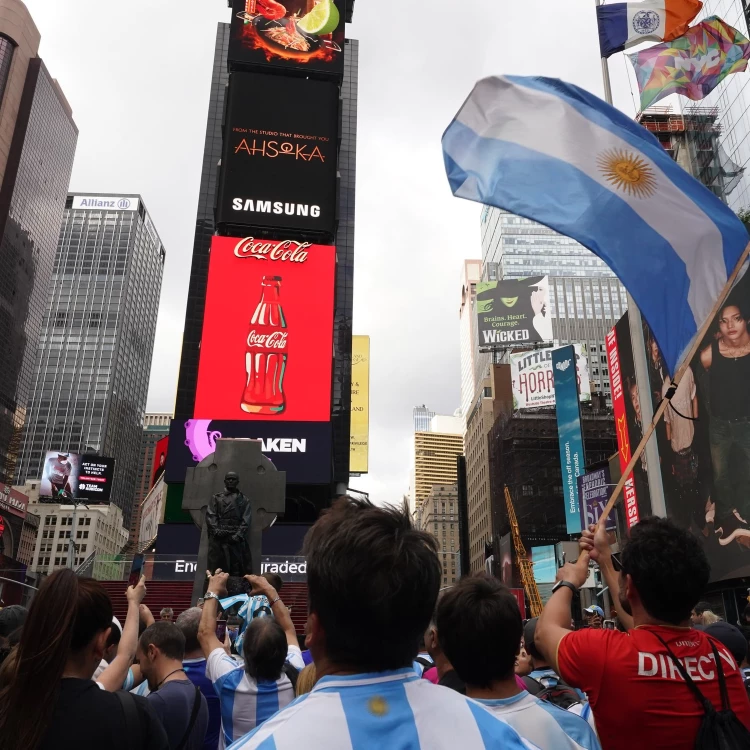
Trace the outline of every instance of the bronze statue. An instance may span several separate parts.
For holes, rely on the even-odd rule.
[[[252,513],[250,501],[238,488],[239,476],[234,472],[229,472],[224,476],[225,491],[213,495],[206,511],[206,523],[208,535],[208,570],[214,571],[219,568],[233,576],[243,576],[252,572],[252,564],[249,540]]]

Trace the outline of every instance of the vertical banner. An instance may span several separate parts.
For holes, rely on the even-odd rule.
[[[608,466],[585,474],[578,477],[582,529],[598,523],[611,494],[612,485],[610,472]],[[605,527],[607,531],[616,531],[616,519],[615,514],[611,512],[606,521]]]
[[[350,434],[350,473],[357,474],[363,474],[368,472],[369,441],[369,397],[370,341],[369,336],[358,336],[354,335],[352,341],[351,417]]]
[[[579,403],[579,394],[577,382],[575,348],[571,345],[553,351],[552,356],[556,402],[556,409],[560,450],[563,493],[565,501],[566,525],[568,534],[580,533],[581,525],[578,486],[578,478],[584,471],[585,462]]]
[[[623,471],[631,459],[631,443],[625,401],[625,386],[630,390],[629,385],[623,382],[623,377],[621,357],[621,350],[618,344],[619,337],[626,337],[629,344],[629,323],[627,313],[610,332],[607,337],[606,343],[617,437],[620,467]],[[627,478],[623,491],[626,522],[629,529],[639,522],[639,514],[637,496],[633,474]]]

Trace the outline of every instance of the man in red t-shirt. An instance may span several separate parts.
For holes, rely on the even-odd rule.
[[[587,692],[603,750],[631,750],[635,748],[658,748],[662,750],[692,750],[704,711],[678,671],[660,638],[666,643],[705,697],[718,709],[722,708],[716,663],[710,643],[716,645],[728,690],[730,706],[744,726],[750,728],[750,705],[738,667],[727,647],[704,633],[690,628],[690,613],[709,581],[710,567],[697,539],[664,518],[648,518],[635,525],[619,559],[612,557],[603,525],[585,531],[580,543],[582,554],[576,564],[567,564],[558,571],[556,586],[537,624],[534,642],[566,683]],[[629,632],[587,629],[575,632],[569,630],[573,594],[587,580],[589,554],[598,564],[614,598],[619,601],[619,619]]]

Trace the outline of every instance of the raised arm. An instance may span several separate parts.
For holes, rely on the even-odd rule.
[[[145,576],[143,576],[135,587],[129,586],[126,593],[128,604],[128,609],[121,638],[118,647],[117,654],[110,664],[100,675],[97,682],[108,691],[112,692],[122,689],[135,656],[138,640],[140,612],[140,605],[146,595]]]
[[[226,596],[226,582],[229,577],[229,573],[224,573],[221,569],[217,569],[213,575],[207,570],[208,586],[198,630],[198,639],[206,659],[213,650],[225,648],[223,643],[216,637],[216,628],[219,610],[219,603],[215,597],[208,597],[209,592],[222,598]]]
[[[287,608],[281,600],[277,592],[266,579],[260,576],[250,575],[246,575],[245,579],[251,583],[252,587],[252,595],[261,594],[267,597],[271,606],[271,609],[276,619],[284,631],[286,635],[288,645],[293,646],[299,646],[299,642],[291,617]]]

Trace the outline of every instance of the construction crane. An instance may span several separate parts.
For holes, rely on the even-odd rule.
[[[509,490],[506,485],[504,491],[510,525],[522,584],[529,602],[532,617],[537,617],[542,614],[543,606],[533,572],[533,564],[529,559],[521,538],[517,519]]]

